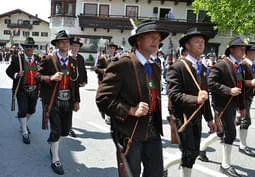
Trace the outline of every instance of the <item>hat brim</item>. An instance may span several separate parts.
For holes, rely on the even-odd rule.
[[[235,46],[246,47],[246,52],[248,48],[249,49],[251,46],[251,45],[243,43],[239,43],[241,44],[237,44],[229,46],[225,51],[225,55],[228,56],[230,55],[230,48],[234,47]]]
[[[56,46],[57,41],[62,40],[70,40],[71,38],[64,37],[64,38],[53,39],[51,42],[52,45],[55,46]]]
[[[118,46],[113,44],[109,45],[109,47],[116,47],[114,48],[118,49]]]
[[[39,45],[32,44],[34,45],[28,44],[22,44],[20,45],[24,48],[35,48]]]
[[[71,46],[73,44],[79,44],[81,48],[83,45],[82,43],[75,42],[71,42]]]
[[[138,39],[136,38],[142,34],[144,34],[152,32],[159,32],[161,37],[160,41],[163,41],[169,34],[169,32],[164,31],[160,31],[150,30],[152,31],[141,32],[143,33],[138,33],[129,37],[128,40],[129,44],[132,46],[134,46],[137,40]]]
[[[205,42],[207,42],[209,38],[206,34],[202,33],[198,32],[200,33],[194,33],[187,35],[183,37],[179,40],[179,43],[181,47],[185,48],[185,43],[191,39],[193,37],[198,36],[202,36],[204,38]]]
[[[247,46],[246,51],[255,51],[255,46],[252,45],[248,47]]]

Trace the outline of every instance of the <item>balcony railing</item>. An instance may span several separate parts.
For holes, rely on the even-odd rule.
[[[102,16],[84,15],[80,15],[79,18],[79,24],[81,28],[96,28],[113,29],[128,30],[132,30],[133,28],[128,17],[120,16]]]
[[[207,33],[210,37],[214,37],[217,33],[218,32],[214,30],[214,24],[210,22],[190,22],[185,19],[176,19],[170,20],[172,21],[163,18],[147,17],[136,17],[138,18],[134,18],[133,17],[134,21],[152,20],[156,20],[157,22],[162,28],[167,30],[174,34],[179,33],[185,33],[191,28],[197,28],[199,31]],[[82,14],[78,16],[79,20],[79,24],[82,29],[85,28],[95,28],[93,29],[99,28],[111,30],[110,29],[128,30],[132,30],[134,28],[133,27],[130,21],[130,17],[125,16],[121,16],[111,15],[107,16],[85,15]]]
[[[7,24],[7,27],[10,28],[21,28],[28,29],[32,29],[32,24],[18,24],[10,23],[12,24]]]

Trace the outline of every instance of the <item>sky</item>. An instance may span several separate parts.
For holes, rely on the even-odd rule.
[[[50,1],[52,0],[1,0],[1,2],[4,1],[6,2],[0,6],[0,14],[8,12],[16,9],[20,9],[28,13],[33,15],[38,14],[38,17],[44,20],[49,22],[48,16],[49,18],[50,14]]]

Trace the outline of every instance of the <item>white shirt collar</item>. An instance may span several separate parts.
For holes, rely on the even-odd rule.
[[[186,57],[186,59],[190,61],[191,62],[193,67],[196,69],[197,69],[197,62],[201,62],[202,64],[202,60],[200,60],[202,59],[198,60],[192,56],[188,53]]]
[[[155,61],[157,58],[157,56],[151,55],[150,59],[151,57],[151,60]]]
[[[29,62],[28,58],[29,58],[24,52],[25,59],[28,63]],[[34,60],[34,55],[32,55],[31,58],[31,64]]]
[[[61,58],[65,58],[64,59],[68,58],[68,56],[65,57],[61,56],[59,52],[57,52],[57,56],[58,56],[60,62],[63,64],[63,61],[62,63]],[[68,61],[70,60],[68,60],[64,63],[67,65],[68,65]]]
[[[229,55],[229,57],[234,65],[235,64],[237,63],[240,64],[242,63],[242,59],[239,63],[236,58],[235,58],[231,55]]]
[[[146,59],[138,50],[135,50],[135,52],[136,56],[142,65],[145,65],[143,64],[147,63],[148,60],[149,62],[149,63],[153,63],[153,61],[149,60]]]

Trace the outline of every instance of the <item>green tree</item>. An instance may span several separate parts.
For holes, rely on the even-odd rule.
[[[197,14],[199,10],[206,10],[208,15],[211,17],[211,21],[215,24],[216,29],[220,31],[225,32],[228,30],[232,29],[232,32],[236,34],[242,34],[246,35],[255,34],[255,0],[195,0],[192,4],[193,8]]]

